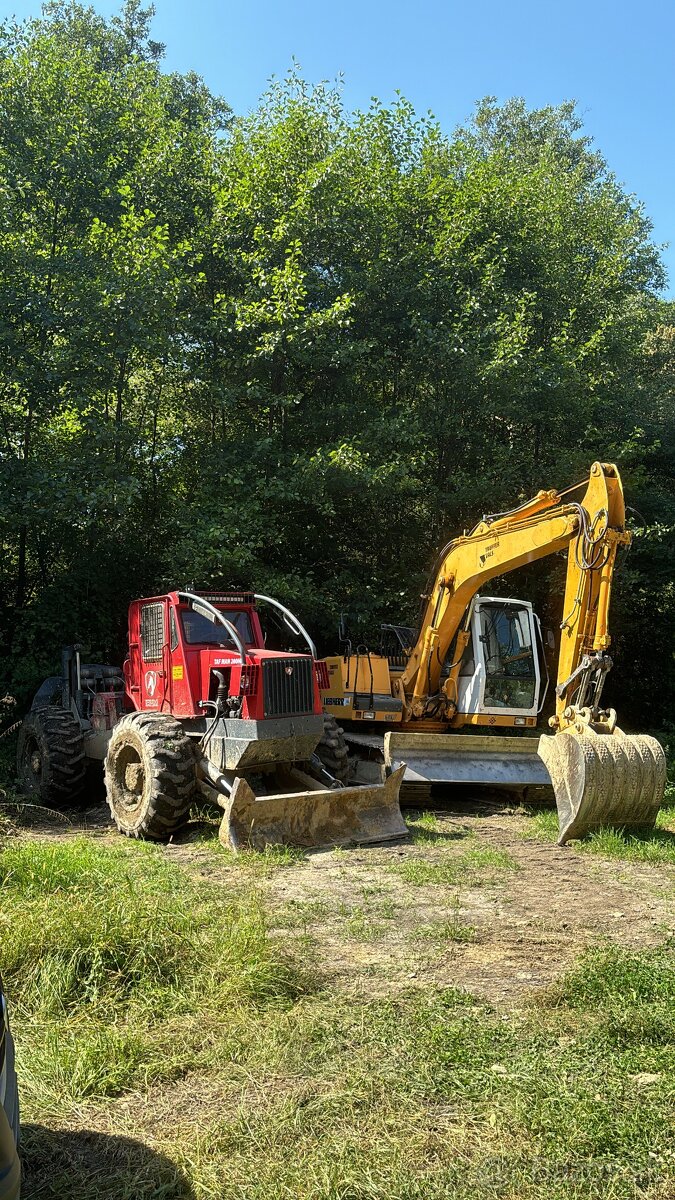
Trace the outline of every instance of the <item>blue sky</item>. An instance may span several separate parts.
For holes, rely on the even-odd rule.
[[[387,103],[398,89],[423,113],[430,108],[448,132],[469,116],[477,99],[492,93],[502,100],[519,94],[533,107],[575,98],[584,117],[585,126],[624,187],[643,201],[658,243],[672,243],[663,253],[669,276],[668,296],[675,292],[675,0],[586,0],[416,0],[342,0],[338,3],[303,0],[156,0],[153,36],[166,44],[166,68],[196,71],[239,112],[254,107],[270,76],[283,76],[295,57],[308,80],[333,79],[343,73],[345,98],[350,107],[366,106],[373,95]],[[21,17],[39,14],[41,5],[33,0],[4,0],[3,12]],[[94,7],[107,15],[120,7],[108,0],[93,0]]]

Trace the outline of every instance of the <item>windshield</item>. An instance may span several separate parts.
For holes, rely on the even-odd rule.
[[[504,605],[495,603],[482,605],[480,611],[481,641],[483,645],[486,673],[484,700],[485,707],[498,707],[530,709],[535,705],[536,680],[535,665],[527,609],[512,604]]]
[[[236,649],[235,644],[225,627],[219,623],[212,622],[203,614],[190,610],[180,614],[185,641],[191,645],[214,645]],[[249,616],[247,611],[219,609],[227,620],[234,625],[245,645],[252,645],[253,638]]]

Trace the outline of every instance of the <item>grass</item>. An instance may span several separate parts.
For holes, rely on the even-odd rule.
[[[270,940],[259,900],[252,893],[229,902],[217,888],[195,883],[153,847],[105,847],[82,838],[60,843],[18,842],[0,851],[2,972],[11,997],[22,1071],[23,1095],[36,1113],[57,1111],[64,1100],[108,1096],[161,1079],[170,1079],[199,1062],[214,1023],[219,1024],[221,1012],[238,1005],[266,1007],[291,1003],[308,984],[301,971]],[[197,1013],[202,1018],[199,1028],[193,1023]]]
[[[631,1008],[647,1005],[668,1011],[669,1031],[675,1041],[675,952],[672,942],[668,941],[662,946],[647,952],[633,952],[614,946],[587,953],[573,969],[568,972],[560,985],[549,993],[549,1002],[562,1003],[574,1008],[590,1010],[602,1005],[607,1012],[630,1012]]]
[[[442,946],[449,942],[464,944],[478,941],[478,933],[475,927],[462,921],[460,915],[460,901],[459,896],[454,896],[452,906],[452,912],[449,918],[418,926],[411,935],[415,940],[420,937],[435,942]]]
[[[278,870],[294,866],[307,861],[307,853],[301,849],[283,845],[266,845],[263,851],[248,850],[236,852],[219,847],[219,861],[225,860],[238,870],[242,870],[253,876],[261,878],[268,878]]]
[[[581,853],[597,854],[604,857],[628,861],[675,865],[675,793],[669,788],[664,804],[657,816],[656,827],[652,830],[633,832],[604,828],[590,833],[582,839],[568,843],[571,847]],[[531,817],[525,836],[555,843],[558,837],[558,819],[555,809],[531,810]]]
[[[466,830],[445,827],[434,812],[427,810],[421,811],[409,809],[406,813],[406,823],[409,830],[410,839],[414,844],[425,846],[452,842],[472,835]]]
[[[647,1184],[669,1196],[675,1179],[671,1147],[669,1066],[675,1019],[665,1007],[672,995],[672,976],[664,950],[643,957],[601,952],[585,958],[546,1006],[510,1020],[454,990],[414,993],[396,999],[355,1003],[321,996],[300,999],[293,1012],[275,1014],[269,1039],[253,1069],[258,1080],[272,1073],[278,1085],[206,1123],[189,1155],[179,1151],[179,1162],[190,1169],[200,1197],[313,1197],[329,1200],[356,1197],[431,1200],[508,1197],[524,1200],[588,1197],[636,1197]],[[638,976],[631,1040],[618,1043],[607,1035],[607,1011],[619,1017],[625,985]]]
[[[290,900],[274,913],[274,928],[286,930],[300,930],[307,934],[318,925],[329,925],[336,928],[344,935],[354,940],[365,941],[376,941],[387,933],[387,924],[395,920],[398,910],[396,904],[383,888],[366,886],[361,889],[363,900],[362,904],[349,904],[342,901],[331,903],[325,900]]]
[[[27,1200],[162,1200],[503,1200],[666,1200],[675,1193],[672,1060],[675,1043],[675,955],[669,943],[641,953],[603,946],[581,958],[557,986],[520,1011],[500,1012],[455,989],[421,988],[374,1000],[324,989],[268,930],[254,875],[230,897],[224,887],[196,882],[155,847],[72,840],[60,843],[17,841],[0,851],[2,964],[20,1057]],[[470,880],[501,877],[515,865],[505,852],[473,845],[452,860],[426,864]],[[344,935],[360,913],[388,921],[389,893],[365,885],[362,902],[339,917]],[[416,932],[437,942],[470,940],[456,898],[449,918]],[[316,903],[289,902],[284,909],[294,929],[331,913]]]
[[[459,855],[436,863],[423,858],[411,857],[391,866],[390,870],[398,874],[407,882],[417,886],[436,885],[452,886],[460,883],[469,885],[490,884],[502,878],[505,872],[510,872],[518,870],[518,864],[507,851],[488,847],[478,847],[464,851]]]
[[[376,899],[365,896],[363,905],[355,905],[350,908],[346,906],[339,906],[339,912],[346,918],[345,929],[347,936],[355,940],[364,941],[375,941],[384,936],[387,931],[387,924],[393,921],[398,913],[393,901],[387,897]]]

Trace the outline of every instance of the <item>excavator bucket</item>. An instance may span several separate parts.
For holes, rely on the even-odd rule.
[[[539,753],[553,784],[559,818],[559,845],[605,826],[617,828],[652,828],[663,799],[666,780],[666,763],[663,748],[655,738],[645,735],[627,735],[616,728],[613,733],[597,733],[591,729],[580,733],[568,729],[553,735],[543,735],[539,742]]]
[[[236,779],[229,796],[220,801],[224,810],[219,836],[224,846],[236,851],[247,849],[263,850],[266,845],[286,845],[313,848],[352,844],[365,844],[402,838],[408,831],[399,808],[399,793],[405,767],[401,766],[382,783],[363,786],[326,789],[299,771],[290,771],[296,782],[305,784],[305,790],[288,791],[275,795],[256,796],[250,784],[242,776]]]
[[[424,798],[433,784],[461,784],[521,791],[534,788],[550,788],[550,777],[538,754],[538,738],[462,734],[390,733],[385,734],[384,745],[385,765],[394,771],[404,763],[406,767],[401,802],[414,804]]]

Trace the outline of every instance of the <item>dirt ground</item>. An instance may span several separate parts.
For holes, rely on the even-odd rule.
[[[390,995],[413,986],[457,986],[503,1007],[516,1007],[526,995],[555,981],[584,948],[607,940],[634,948],[656,945],[675,929],[675,868],[615,861],[532,839],[530,817],[498,803],[446,804],[434,811],[434,831],[417,826],[417,838],[376,847],[315,851],[290,864],[264,870],[242,865],[219,849],[215,826],[193,825],[182,839],[162,851],[185,869],[232,892],[252,878],[263,899],[271,932],[297,939],[299,954],[306,955],[329,987],[357,995]],[[104,805],[68,816],[70,823],[42,823],[21,835],[66,839],[84,833],[113,842],[117,838]],[[480,867],[452,882],[453,869],[470,854],[506,850],[513,863],[507,868]],[[424,878],[437,870],[437,880],[425,883]],[[411,881],[421,864],[421,881]]]

